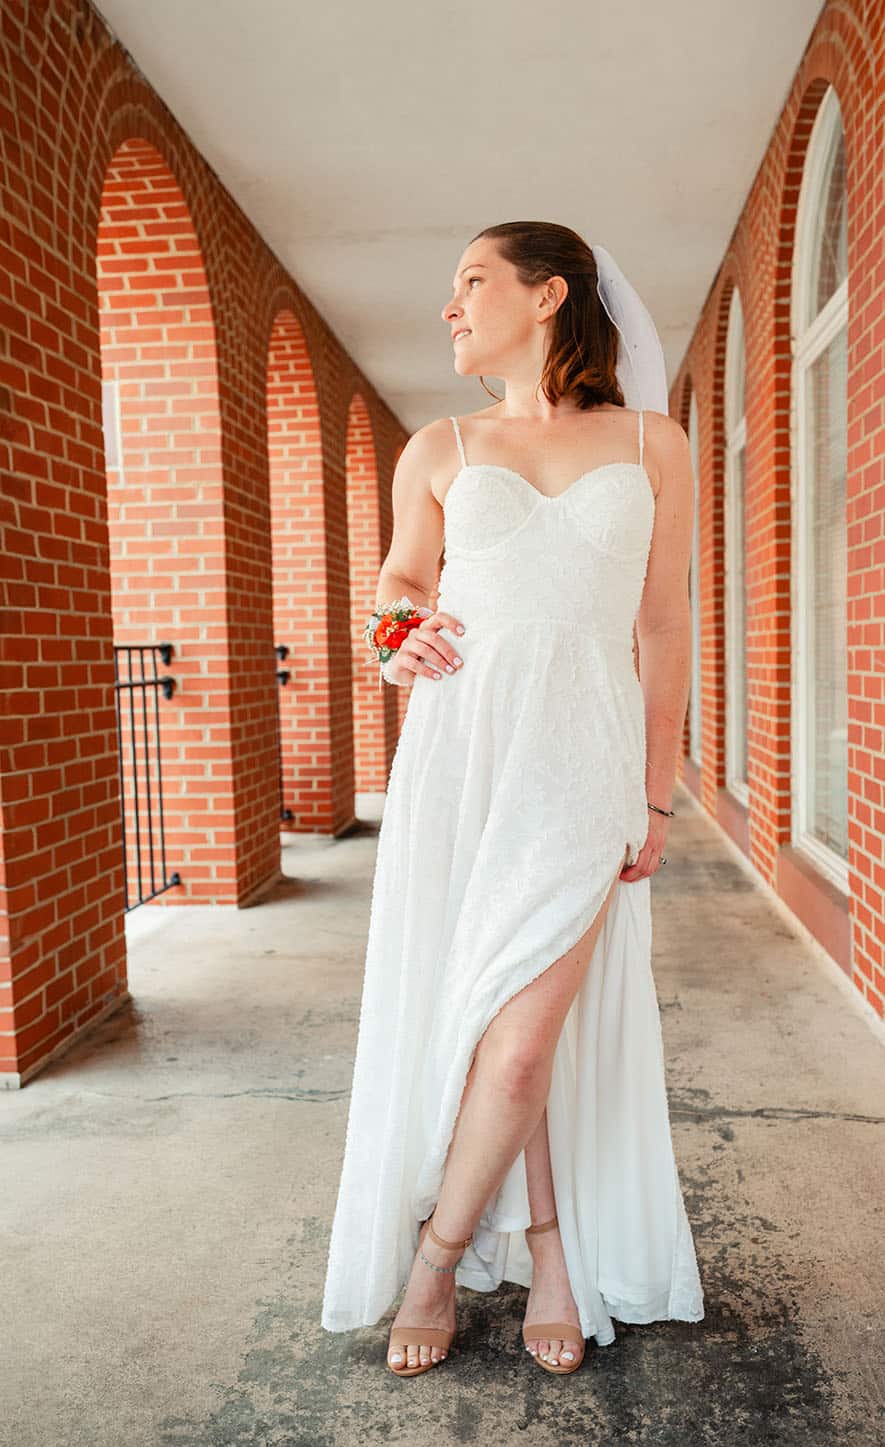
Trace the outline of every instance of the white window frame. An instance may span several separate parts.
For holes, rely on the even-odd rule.
[[[747,650],[745,637],[737,639],[735,633],[735,612],[738,587],[745,587],[746,569],[746,513],[741,531],[744,541],[744,553],[739,580],[734,566],[738,522],[734,483],[735,460],[746,445],[746,416],[745,412],[746,380],[744,372],[744,405],[740,417],[736,417],[739,376],[745,365],[743,309],[736,286],[731,295],[726,343],[724,520],[725,530],[725,678],[726,698],[725,721],[726,727],[725,750],[726,788],[746,807],[750,801],[747,779],[737,772],[737,742],[746,721],[737,709],[739,672],[742,668],[744,699],[748,698],[746,671]],[[746,738],[743,751],[746,757]]]
[[[698,768],[702,768],[702,694],[700,516],[699,452],[698,417],[696,393],[692,390],[689,407],[689,420],[688,435],[694,480],[694,515],[690,571],[691,589],[691,676],[689,706],[689,757]]]
[[[848,326],[848,277],[809,323],[806,315],[811,271],[814,263],[815,220],[824,187],[835,129],[842,126],[841,112],[834,88],[830,85],[819,108],[809,140],[798,202],[791,293],[791,518],[791,716],[793,723],[791,758],[791,843],[807,855],[816,868],[847,895],[850,891],[848,862],[820,841],[808,829],[804,787],[809,755],[807,721],[802,705],[808,688],[807,593],[808,572],[807,539],[808,510],[807,497],[813,474],[809,452],[807,385],[808,371],[838,333]]]
[[[105,455],[105,465],[107,470],[122,470],[123,459],[122,452],[119,394],[119,386],[117,380],[102,380],[101,386],[102,396],[102,421]]]

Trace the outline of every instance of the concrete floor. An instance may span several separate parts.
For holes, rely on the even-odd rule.
[[[332,1335],[318,1326],[328,1235],[342,1153],[377,826],[372,821],[341,841],[285,836],[285,880],[250,910],[142,907],[127,920],[132,1001],[18,1092],[0,1093],[0,1321],[0,1442],[9,1447],[206,1447],[212,1444],[289,1444],[293,1447],[476,1442],[562,1444],[871,1444],[885,1441],[885,1261],[882,1250],[885,1191],[885,1035],[854,991],[783,912],[680,789],[665,867],[653,882],[655,973],[662,1012],[674,1141],[706,1295],[705,1321],[618,1328],[615,1345],[589,1350],[575,1377],[552,1378],[533,1365],[519,1342],[526,1290],[506,1284],[498,1293],[459,1292],[460,1343],[444,1366],[423,1377],[399,1381],[385,1368],[386,1324]]]

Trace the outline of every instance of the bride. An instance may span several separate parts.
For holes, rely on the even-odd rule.
[[[612,1315],[624,1321],[703,1318],[702,1294],[669,1135],[658,1007],[650,967],[649,879],[663,865],[688,692],[690,632],[688,582],[695,483],[685,432],[668,414],[665,369],[655,325],[607,252],[554,223],[514,222],[484,229],[461,254],[443,312],[458,374],[502,377],[505,395],[477,413],[434,421],[410,437],[393,476],[394,529],[367,632],[387,682],[410,689],[380,828],[349,1121],[324,1294],[323,1326],[336,1331],[375,1321],[406,1285],[388,1340],[387,1364],[397,1375],[413,1375],[445,1360],[456,1329],[456,1283],[488,1291],[505,1278],[529,1286],[522,1340],[538,1366],[563,1374],[581,1366],[587,1336],[613,1341]],[[383,631],[393,598],[402,604],[399,620]],[[444,551],[437,609],[428,608]],[[633,623],[638,635],[641,679],[633,663]]]

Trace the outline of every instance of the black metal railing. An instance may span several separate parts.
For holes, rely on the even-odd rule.
[[[168,700],[174,693],[174,678],[157,673],[157,654],[165,668],[170,662],[174,646],[168,643],[114,646],[114,653],[119,775],[121,797],[125,913],[182,882],[177,870],[167,877],[160,740],[159,692]],[[124,757],[129,765],[132,790],[131,807],[126,803]],[[135,862],[136,884],[131,891],[129,874],[130,838]],[[149,729],[149,697],[153,700],[153,728]],[[149,889],[143,889],[145,865],[149,872]],[[145,655],[149,658],[150,675],[146,674]],[[124,750],[124,737],[129,746],[128,758]],[[142,754],[139,759],[139,734]]]
[[[284,799],[284,784],[281,710],[278,705],[278,741],[279,775],[280,817],[283,822],[290,822],[294,818],[293,811],[285,806]],[[289,669],[278,669],[276,675],[279,686],[284,688],[289,682],[291,674]],[[275,653],[281,662],[287,658],[290,651],[287,645],[280,644],[275,646]]]

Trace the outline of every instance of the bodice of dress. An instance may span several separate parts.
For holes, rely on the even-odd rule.
[[[597,643],[611,665],[628,662],[632,673],[632,630],[644,583],[655,514],[654,491],[643,463],[611,461],[581,475],[556,497],[543,494],[518,473],[506,467],[482,463],[464,465],[450,484],[443,500],[445,549],[437,606],[484,630],[511,625],[578,626],[589,643]]]

